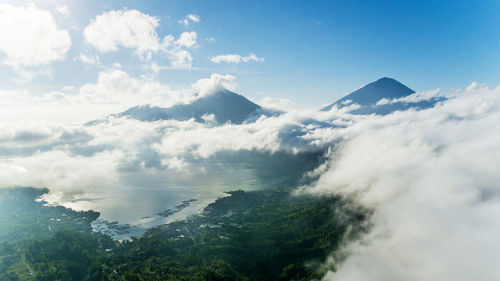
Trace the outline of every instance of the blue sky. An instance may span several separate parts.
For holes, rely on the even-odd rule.
[[[264,97],[289,98],[299,107],[320,107],[365,84],[384,76],[393,77],[417,91],[439,88],[464,88],[474,81],[495,86],[499,84],[500,60],[500,33],[499,2],[491,1],[224,1],[1,1],[13,7],[26,7],[33,5],[52,14],[59,29],[68,31],[72,45],[63,53],[64,58],[51,61],[41,66],[13,67],[4,63],[0,67],[2,90],[16,91],[25,90],[31,95],[39,96],[51,91],[60,91],[62,87],[77,89],[88,83],[96,84],[100,73],[117,68],[138,79],[146,75],[175,89],[183,88],[214,73],[234,75],[237,79],[237,92],[256,100]],[[172,69],[170,60],[164,53],[154,52],[149,59],[139,58],[131,48],[118,45],[116,51],[101,52],[85,40],[83,32],[95,17],[106,12],[124,10],[135,10],[160,20],[155,30],[160,40],[169,33],[177,39],[183,32],[196,32],[196,47],[186,49],[192,56],[191,66],[181,69]],[[243,57],[253,54],[260,60],[237,63],[215,63],[211,60],[215,55],[239,54]],[[76,59],[80,54],[99,57],[100,65],[84,63]],[[199,22],[178,23],[189,14],[197,15]],[[154,63],[162,69],[153,75],[147,67]],[[7,55],[0,45],[0,59],[4,60]]]

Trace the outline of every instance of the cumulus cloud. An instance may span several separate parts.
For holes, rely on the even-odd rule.
[[[163,50],[166,54],[170,61],[173,68],[178,69],[191,69],[192,65],[193,57],[191,53],[184,48],[194,48],[198,47],[197,42],[197,36],[196,32],[183,32],[176,41],[173,36],[169,35],[164,38],[163,43],[165,47]]]
[[[231,91],[235,91],[237,84],[237,79],[235,76],[227,74],[227,75],[216,74],[212,74],[209,78],[204,78],[197,81],[192,87],[197,91],[199,96],[205,96],[215,91],[223,89],[227,89]]]
[[[183,32],[180,36],[176,41],[175,43],[180,46],[183,47],[192,48],[190,47],[195,47],[197,43],[197,36],[196,32],[192,31],[193,32]]]
[[[145,78],[134,78],[122,70],[118,69],[112,69],[100,72],[96,83],[88,83],[79,88],[78,95],[71,97],[72,101],[83,104],[88,103],[112,103],[130,106],[140,104],[149,104],[154,103],[164,106],[173,103],[176,97],[176,92],[172,91],[168,85],[152,80]]]
[[[260,58],[255,55],[255,54],[251,53],[247,56],[243,56],[236,54],[217,55],[211,58],[211,61],[218,64],[219,63],[229,63],[238,64],[242,62],[246,62],[255,61],[260,62],[264,61],[264,58]]]
[[[119,46],[134,49],[136,54],[142,59],[151,59],[153,53],[162,52],[166,53],[172,64],[172,67],[180,69],[190,69],[192,64],[193,58],[191,53],[185,49],[197,47],[197,36],[196,32],[183,32],[176,41],[173,35],[168,34],[161,40],[156,31],[160,20],[156,17],[145,14],[137,10],[125,10],[115,10],[104,13],[95,17],[85,29],[84,32],[85,41],[101,52],[108,52],[117,51]]]
[[[187,14],[184,19],[178,21],[178,23],[187,26],[189,26],[190,23],[198,23],[200,21],[200,17],[198,15],[192,14]]]
[[[229,75],[214,74],[207,78],[203,78],[185,87],[178,87],[174,89],[168,84],[157,80],[154,75],[144,75],[135,77],[124,71],[119,67],[99,71],[96,81],[87,83],[80,86],[67,85],[43,94],[36,95],[26,89],[14,90],[0,90],[0,120],[7,121],[21,120],[28,121],[32,119],[68,123],[75,122],[84,122],[102,118],[110,114],[121,112],[133,106],[148,104],[155,106],[168,107],[178,104],[187,104],[223,88],[235,91],[237,84],[236,77]],[[153,63],[150,67],[154,72],[164,67]]]
[[[200,79],[195,82],[190,86],[183,89],[179,89],[173,90],[169,85],[147,77],[136,78],[121,69],[108,69],[108,70],[100,72],[96,83],[88,83],[79,88],[78,94],[73,96],[68,96],[68,101],[83,104],[119,104],[125,106],[132,106],[140,104],[151,104],[156,106],[167,107],[177,104],[189,103],[197,99],[211,94],[216,91],[223,89],[227,89],[231,91],[235,91],[237,86],[237,78],[231,75],[213,74],[209,77]],[[156,69],[160,66],[151,66]]]
[[[45,65],[58,60],[63,60],[71,44],[71,39],[67,30],[59,29],[52,14],[48,11],[37,8],[33,3],[25,7],[18,7],[7,4],[0,4],[0,50],[5,56],[3,63],[19,70],[28,67],[37,67]]]
[[[497,219],[500,214],[500,175],[496,169],[500,164],[500,136],[498,128],[500,117],[500,88],[492,89],[474,83],[463,92],[434,108],[420,111],[411,110],[384,116],[369,116],[337,132],[338,140],[341,144],[334,152],[326,170],[316,183],[303,189],[316,194],[343,194],[374,210],[371,230],[362,240],[347,245],[345,249],[347,256],[346,260],[330,260],[338,269],[325,275],[325,280],[495,280],[500,278],[500,272],[496,262],[500,249],[496,243],[500,230],[500,224]]]
[[[183,50],[179,49],[181,50],[177,50],[170,52],[168,52],[168,56],[171,61],[172,65],[172,67],[179,69],[190,69],[192,65],[193,58],[190,52]]]
[[[155,29],[159,24],[159,19],[140,12],[136,10],[113,10],[96,16],[84,30],[84,35],[86,42],[90,44],[98,50],[102,52],[116,51],[119,45],[129,48],[133,48],[139,56],[151,56],[151,53],[158,51],[161,47],[158,36]]]
[[[171,169],[178,170],[176,171],[183,172],[187,172],[188,170],[188,165],[186,161],[182,158],[174,157],[170,158],[167,158],[162,160],[161,164]]]

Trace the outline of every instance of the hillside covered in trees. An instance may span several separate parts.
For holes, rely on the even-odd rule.
[[[16,239],[3,239],[0,245],[0,280],[298,280],[320,279],[325,270],[324,262],[327,256],[336,251],[347,240],[354,239],[366,230],[366,223],[369,212],[345,200],[335,197],[323,198],[291,196],[289,190],[277,189],[251,192],[235,191],[207,206],[203,212],[183,220],[151,229],[140,237],[121,242],[115,241],[105,235],[91,232],[88,218],[97,219],[96,213],[77,213],[62,207],[49,207],[37,202],[29,203],[43,191],[31,189],[13,189],[2,193],[25,201],[32,208],[16,209],[18,217],[38,212],[38,218],[72,216],[69,220],[76,224],[66,223],[60,228],[51,227],[55,233],[49,234],[40,231],[39,220],[28,221],[22,231],[37,233]],[[9,221],[4,213],[2,225]]]

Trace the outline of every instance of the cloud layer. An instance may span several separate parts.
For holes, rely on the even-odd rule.
[[[282,177],[294,175],[293,185],[310,168],[318,167],[309,176],[317,181],[303,188],[301,192],[345,195],[374,210],[371,231],[361,240],[345,245],[346,258],[338,260],[333,257],[328,262],[338,270],[326,274],[325,280],[494,280],[500,278],[496,263],[500,249],[496,242],[500,229],[499,167],[500,163],[500,88],[493,89],[474,83],[464,91],[448,94],[437,91],[420,92],[403,100],[382,101],[381,103],[412,102],[443,96],[448,97],[434,108],[419,111],[411,110],[380,116],[354,116],[335,108],[327,112],[305,111],[288,111],[276,116],[262,116],[251,123],[218,125],[210,123],[210,115],[205,123],[172,120],[148,122],[112,117],[85,125],[72,125],[42,122],[3,122],[0,134],[0,187],[25,185],[51,188],[48,199],[78,208],[94,208],[116,217],[123,213],[123,202],[134,202],[135,194],[151,194],[157,202],[137,214],[148,215],[164,204],[159,195],[171,189],[170,200],[185,200],[172,195],[214,198],[229,186],[247,187],[263,183],[284,183]],[[6,105],[29,104],[39,107],[46,104],[65,105],[94,105],[98,104],[128,106],[145,103],[167,106],[178,103],[188,103],[221,88],[235,90],[237,83],[235,76],[215,74],[199,80],[183,90],[174,89],[147,76],[135,77],[116,66],[100,72],[96,80],[75,88],[61,89],[42,96],[31,96],[28,91],[2,91],[0,103]],[[133,11],[131,15],[148,23],[141,30],[151,37],[143,42],[132,43],[124,39],[136,40],[133,30],[116,37],[97,49],[106,52],[120,46],[133,49],[145,59],[151,54],[160,51],[172,56],[172,65],[178,58],[180,68],[191,56],[182,50],[197,47],[196,32],[185,32],[178,38],[168,35],[160,42],[155,30],[158,20]],[[291,172],[276,165],[284,160],[304,167]],[[265,103],[280,110],[291,101],[275,101],[267,99]],[[330,160],[319,168],[318,155],[329,151]],[[119,22],[129,11],[104,14]],[[246,61],[241,56],[227,60]],[[102,20],[97,18],[90,25]]]
[[[500,175],[497,170],[500,165],[500,88],[491,89],[476,84],[435,108],[421,111],[400,112],[383,117],[371,116],[341,130],[340,137],[342,145],[333,153],[327,169],[315,184],[305,189],[316,194],[343,194],[374,210],[372,231],[360,241],[346,246],[347,257],[344,261],[332,259],[338,270],[327,275],[324,280],[496,280],[500,278],[497,261],[500,250],[496,243],[500,228],[500,223],[497,219],[500,215]]]
[[[47,200],[80,209],[92,208],[102,212],[105,217],[133,222],[134,216],[126,217],[122,206],[127,206],[127,210],[145,216],[164,207],[167,201],[157,200],[158,205],[150,204],[147,210],[131,201],[139,191],[146,201],[148,193],[153,201],[166,195],[173,204],[178,203],[177,199],[206,198],[216,199],[228,188],[258,188],[264,181],[267,185],[288,183],[292,184],[301,178],[302,173],[313,167],[330,140],[317,131],[327,130],[323,122],[332,130],[334,125],[342,126],[341,113],[332,111],[320,113],[312,111],[302,112],[297,111],[278,116],[262,117],[251,123],[218,125],[211,122],[208,115],[205,123],[172,120],[145,122],[123,118],[110,117],[84,125],[19,121],[0,124],[5,130],[0,133],[0,187],[23,186],[49,187],[51,191]],[[169,89],[161,84],[133,78],[121,70],[115,69],[101,73],[96,84],[87,84],[78,89],[76,95],[62,97],[70,105],[75,99],[77,104],[112,103],[121,99],[136,101],[153,97],[154,93],[164,92],[165,97],[169,95]],[[193,84],[182,101],[188,103],[217,89],[226,88],[234,89],[237,80],[234,76],[214,74]],[[276,170],[275,165],[284,161],[290,165]]]

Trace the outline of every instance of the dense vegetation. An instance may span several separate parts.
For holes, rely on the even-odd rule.
[[[48,189],[21,188],[13,189],[0,189],[0,280],[34,280],[36,272],[44,273],[39,276],[47,276],[47,278],[37,280],[81,280],[81,271],[86,272],[86,266],[82,261],[88,255],[81,251],[76,248],[88,248],[87,242],[100,235],[90,235],[91,231],[90,223],[99,217],[99,213],[91,211],[83,212],[77,212],[61,206],[48,206],[45,201],[37,200],[42,194],[48,193]],[[75,262],[64,261],[60,260],[71,257]],[[76,270],[74,263],[78,263],[81,270]],[[99,236],[103,242],[106,237]],[[71,271],[70,277],[66,276]]]
[[[90,223],[99,217],[99,213],[91,211],[83,212],[78,212],[59,206],[47,206],[46,201],[37,200],[39,197],[48,192],[48,189],[20,188],[14,189],[0,189],[0,242],[11,241],[9,242],[31,239],[38,239],[47,238],[51,236],[59,230],[72,230],[86,232],[90,232]]]
[[[151,229],[141,237],[122,242],[113,241],[105,236],[93,233],[70,230],[61,231],[47,239],[0,244],[0,280],[308,280],[320,278],[326,269],[319,266],[330,253],[338,248],[345,239],[353,239],[364,231],[367,212],[336,197],[327,198],[293,197],[284,189],[251,192],[235,191],[208,206],[203,213],[184,220]]]

